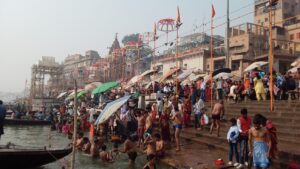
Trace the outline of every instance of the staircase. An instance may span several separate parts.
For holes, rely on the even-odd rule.
[[[221,122],[220,131],[220,137],[216,137],[216,128],[211,136],[208,130],[208,126],[202,131],[195,130],[194,128],[186,128],[182,131],[181,136],[184,139],[192,141],[197,143],[206,145],[209,147],[225,152],[229,151],[228,143],[226,139],[226,135],[231,123],[229,121],[232,117],[237,118],[240,116],[240,111],[243,107],[248,109],[248,113],[252,118],[255,114],[259,113],[263,115],[273,122],[274,126],[277,128],[278,144],[279,153],[278,154],[278,159],[275,160],[271,168],[280,169],[287,168],[288,163],[300,163],[300,101],[295,102],[279,101],[274,103],[274,112],[269,112],[269,102],[247,101],[249,102],[236,103],[238,104],[230,103],[225,103],[225,120]],[[207,107],[210,108],[210,103],[206,103]],[[228,158],[226,155],[223,159],[227,160]]]

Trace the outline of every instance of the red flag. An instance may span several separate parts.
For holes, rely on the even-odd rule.
[[[215,10],[213,4],[212,5],[212,18],[214,18],[215,14]]]
[[[178,26],[181,22],[181,18],[180,15],[179,6],[177,6],[177,14],[176,23]]]

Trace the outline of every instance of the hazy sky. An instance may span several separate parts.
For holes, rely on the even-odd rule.
[[[176,6],[179,5],[183,24],[180,31],[180,35],[202,31],[202,28],[193,31],[196,25],[200,26],[204,20],[209,21],[211,10],[210,0],[0,0],[0,83],[0,91],[6,91],[19,92],[24,90],[25,80],[30,81],[31,66],[44,56],[55,56],[60,63],[69,54],[83,54],[90,49],[98,51],[101,56],[107,55],[107,47],[110,46],[116,33],[118,33],[120,42],[124,35],[132,33],[140,33],[152,31],[154,22],[160,19],[169,17],[176,18]],[[240,16],[253,11],[253,0],[230,0],[231,5],[229,10],[232,12],[245,6],[250,5],[230,15],[232,19]],[[214,0],[216,15],[216,19],[226,14],[226,0]],[[234,21],[232,25],[253,21],[253,14],[251,14]],[[220,27],[215,31],[219,34],[224,34],[224,27]],[[215,21],[217,25],[226,21],[224,17]],[[165,39],[163,37],[159,43],[163,43]]]

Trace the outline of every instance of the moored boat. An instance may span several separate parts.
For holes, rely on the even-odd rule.
[[[7,125],[50,125],[51,123],[51,121],[41,120],[34,120],[18,119],[10,119],[7,118],[4,120],[4,124]]]
[[[1,168],[6,169],[19,169],[34,168],[42,166],[55,161],[62,158],[66,156],[72,152],[72,147],[70,147],[63,149],[53,149],[41,148],[37,148],[19,147],[21,146],[11,148],[6,146],[2,146],[1,148],[0,146],[0,160]]]

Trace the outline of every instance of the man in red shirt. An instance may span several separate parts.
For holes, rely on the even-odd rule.
[[[249,152],[248,147],[248,134],[249,130],[251,127],[252,121],[251,117],[247,116],[247,110],[248,109],[245,108],[241,109],[241,116],[238,118],[237,123],[239,129],[240,135],[239,134],[240,140],[240,166],[237,167],[242,168],[244,164],[245,165],[248,166],[248,156]]]

